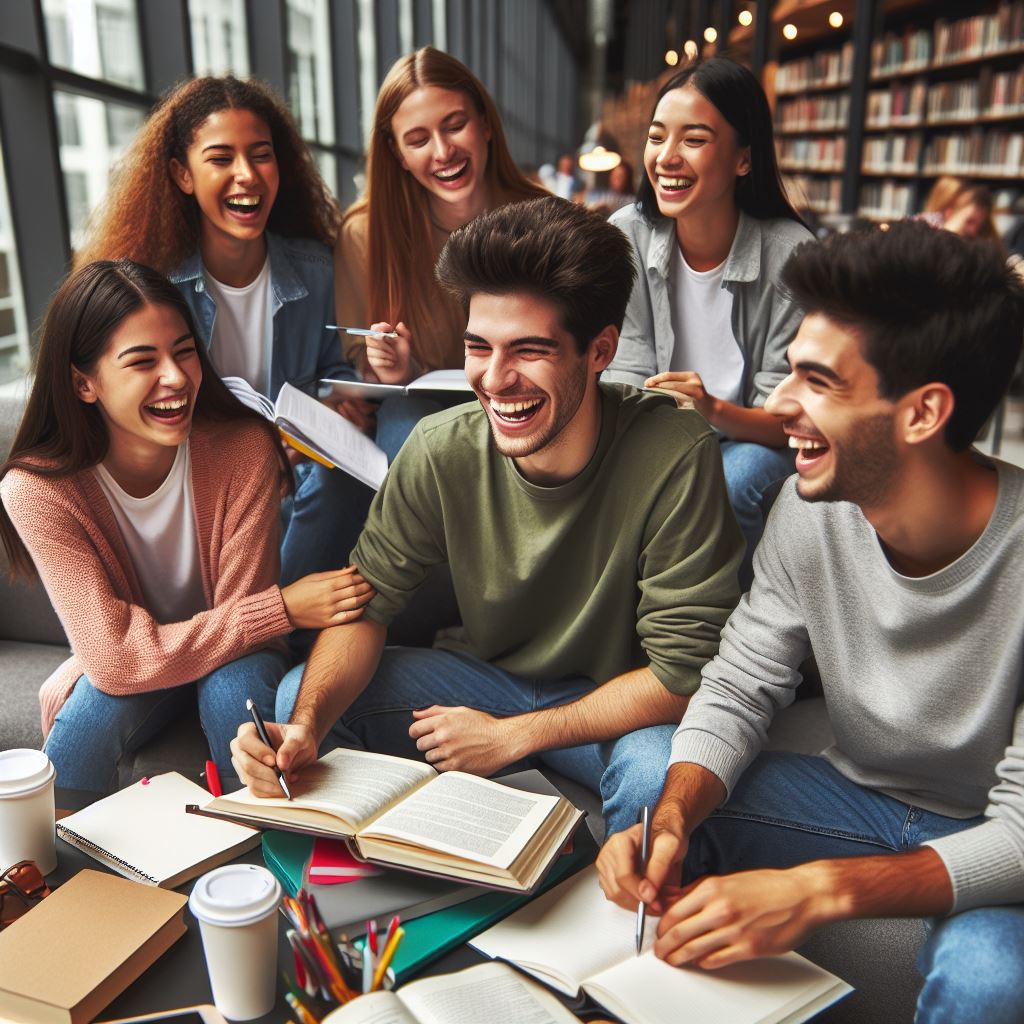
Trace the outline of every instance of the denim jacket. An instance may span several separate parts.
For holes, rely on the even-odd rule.
[[[789,373],[785,354],[802,318],[802,313],[777,286],[780,271],[795,246],[813,237],[804,227],[788,219],[758,220],[741,211],[738,226],[724,269],[723,286],[733,294],[732,331],[745,359],[741,393],[746,407],[762,406],[776,385]],[[673,249],[676,245],[675,220],[663,217],[651,225],[634,205],[615,212],[609,220],[623,231],[633,244],[639,272],[629,300],[616,356],[603,375],[603,379],[640,386],[649,376],[669,370],[675,345],[668,280]]]
[[[273,320],[271,351],[267,360],[268,372],[264,393],[273,401],[285,381],[312,396],[317,396],[317,384],[320,378],[355,379],[354,369],[343,357],[341,343],[336,331],[325,328],[334,322],[334,283],[332,257],[327,248],[313,240],[286,238],[266,232],[270,262]],[[196,250],[169,278],[182,293],[191,310],[202,341],[209,349],[214,327],[217,306],[206,285],[200,252]]]

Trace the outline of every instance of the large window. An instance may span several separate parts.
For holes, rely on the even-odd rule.
[[[85,76],[137,89],[145,87],[137,14],[134,0],[44,0],[42,4],[50,63]]]
[[[193,69],[196,75],[222,75],[230,72],[240,77],[248,77],[250,68],[247,39],[245,0],[188,0]]]
[[[0,153],[0,385],[20,377],[27,371],[29,364],[29,334],[18,266],[16,245],[10,212],[3,160]]]

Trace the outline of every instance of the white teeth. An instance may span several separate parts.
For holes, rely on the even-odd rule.
[[[800,438],[793,436],[789,436],[789,447],[795,449],[801,450],[824,449],[829,446],[825,443],[804,438]]]
[[[181,398],[150,403],[149,408],[159,409],[168,411],[181,409],[187,406],[188,402],[187,398]]]
[[[435,176],[442,180],[446,180],[455,177],[464,170],[468,163],[468,159],[457,166],[453,168],[447,168],[434,172]]]
[[[255,207],[259,205],[260,201],[260,197],[255,195],[239,195],[230,197],[226,200],[230,205],[249,207]]]
[[[504,415],[509,415],[526,411],[533,409],[540,404],[539,400],[527,402],[501,403],[492,399],[490,402],[491,407],[499,414]]]
[[[665,188],[689,188],[693,183],[693,179],[678,177],[669,177],[658,175],[658,184]]]

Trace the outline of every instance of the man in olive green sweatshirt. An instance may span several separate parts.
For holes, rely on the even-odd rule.
[[[275,766],[294,776],[315,758],[323,740],[426,760],[437,768],[488,775],[531,757],[600,792],[610,833],[632,825],[641,806],[657,801],[674,729],[718,644],[720,630],[738,598],[736,575],[744,544],[727,500],[717,438],[700,415],[625,385],[599,384],[598,377],[612,360],[635,272],[626,236],[598,216],[565,201],[547,198],[500,208],[453,233],[438,262],[437,278],[467,305],[466,374],[479,400],[421,420],[397,457],[374,503],[352,559],[377,592],[360,620],[321,632],[308,660],[282,681],[271,735],[277,754],[260,742],[251,726],[242,726],[233,748],[240,777],[257,794],[279,794]],[[384,647],[387,627],[433,565],[449,565],[463,623],[428,649]]]

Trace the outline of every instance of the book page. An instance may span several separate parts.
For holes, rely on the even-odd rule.
[[[222,382],[242,404],[263,416],[273,423],[275,416],[274,404],[265,396],[258,392],[243,378],[232,376],[222,377]]]
[[[375,401],[380,401],[389,397],[406,393],[406,387],[401,385],[385,384],[374,382],[344,380],[320,379],[320,385],[330,387],[332,397],[344,399],[352,398]]]
[[[246,788],[214,801],[211,810],[220,806],[229,811],[229,804],[264,810],[284,811],[299,806],[331,814],[355,828],[431,778],[436,778],[436,771],[428,765],[407,759],[355,750],[336,749],[302,771],[298,779],[290,785],[294,801],[283,798],[266,798],[255,796]],[[276,815],[285,821],[289,816],[285,813]]]
[[[280,426],[298,435],[298,439],[308,441],[338,467],[374,489],[378,489],[388,470],[387,456],[372,440],[346,419],[312,397],[286,383],[282,387],[276,403],[276,419]]]
[[[455,973],[427,979],[405,986],[401,991],[401,998],[421,1024],[570,1024],[577,1024],[577,1019],[552,995],[504,964],[493,963],[480,965]]]
[[[621,909],[605,899],[593,867],[579,873],[535,899],[515,913],[469,942],[485,956],[507,960],[540,977],[567,995],[576,995],[586,978],[628,958],[635,958],[635,914]],[[649,919],[645,933],[645,949],[653,945],[655,924]]]
[[[465,392],[468,398],[474,395],[463,368],[458,369],[444,369],[431,371],[413,381],[407,388],[408,392],[425,391]]]
[[[409,842],[495,867],[507,868],[535,834],[558,803],[557,797],[514,790],[494,782],[458,772],[447,772],[439,775],[430,783],[378,818],[363,834],[372,838],[389,838]]]
[[[402,1002],[395,993],[382,991],[363,995],[332,1011],[323,1018],[320,1024],[422,1024],[404,1007]]]

